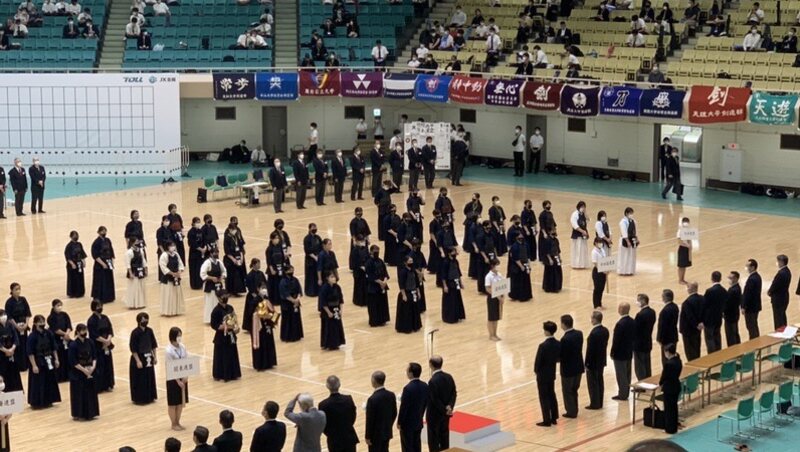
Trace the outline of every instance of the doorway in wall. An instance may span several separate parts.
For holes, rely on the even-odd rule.
[[[702,172],[702,143],[703,129],[699,127],[680,125],[660,124],[660,130],[658,134],[658,145],[662,142],[664,138],[669,137],[672,146],[678,149],[681,171],[681,181],[685,186],[696,187],[702,187],[704,183],[701,176]],[[657,155],[654,153],[656,168],[658,168]],[[654,174],[658,175],[658,171]]]
[[[287,108],[283,106],[264,106],[262,109],[262,137],[264,149],[266,153],[274,157],[287,157],[289,154],[287,128]]]
[[[530,141],[530,137],[536,128],[539,128],[544,139],[545,144],[540,156],[539,171],[544,171],[547,160],[546,154],[547,154],[548,143],[547,130],[547,117],[542,115],[526,115],[526,123],[525,128],[526,138]],[[525,164],[526,172],[531,162],[531,154],[528,149],[525,156]]]

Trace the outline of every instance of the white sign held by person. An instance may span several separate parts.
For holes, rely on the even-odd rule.
[[[25,407],[25,399],[23,391],[14,391],[12,392],[6,392],[0,393],[0,415],[7,415],[22,412]]]
[[[680,240],[687,241],[694,241],[699,240],[699,232],[697,228],[681,228],[680,233]]]
[[[190,356],[186,358],[171,360],[165,360],[166,364],[166,372],[167,380],[169,381],[196,375],[200,373],[200,356]]]
[[[510,292],[510,281],[509,277],[499,281],[492,284],[492,297],[497,298],[501,296],[506,295]]]
[[[617,267],[616,258],[615,254],[608,256],[602,257],[598,259],[597,266],[599,272],[615,272]]]

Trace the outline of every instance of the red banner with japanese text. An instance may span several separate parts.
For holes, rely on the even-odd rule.
[[[751,93],[750,88],[710,86],[693,86],[690,92],[688,104],[688,119],[690,123],[701,124],[738,122],[746,120],[747,106]]]
[[[560,106],[560,96],[562,85],[542,82],[528,81],[524,87],[522,103],[523,107],[539,110],[558,110]]]
[[[488,79],[475,78],[458,75],[454,77],[449,86],[449,99],[458,103],[471,104],[482,104],[484,101],[484,94]]]
[[[305,71],[299,71],[299,90],[301,96],[339,96],[341,92],[341,85],[340,74],[338,70],[317,72]]]

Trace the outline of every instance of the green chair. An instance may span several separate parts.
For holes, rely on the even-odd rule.
[[[766,356],[762,357],[762,361],[768,361],[778,366],[782,366],[786,363],[790,362],[793,358],[793,348],[792,343],[788,342],[780,346],[777,354],[770,354]],[[778,378],[781,378],[781,375],[778,375]]]
[[[782,414],[777,407],[780,405],[787,403],[792,403],[793,395],[793,389],[794,385],[793,381],[788,381],[781,384],[778,388],[778,398],[775,402],[776,406],[776,417],[784,420],[788,420],[790,423],[794,421],[794,417],[790,415],[786,414]]]
[[[737,373],[739,374],[739,378],[740,384],[743,380],[743,375],[747,373],[751,374],[754,383],[755,369],[755,354],[753,351],[742,356],[737,364]]]
[[[685,411],[688,403],[691,402],[691,398],[692,394],[696,393],[700,387],[700,373],[697,373],[690,375],[682,382],[681,401]]]
[[[760,397],[758,405],[754,408],[758,419],[755,427],[762,430],[774,431],[775,427],[766,426],[764,422],[764,414],[769,414],[769,418],[775,419],[775,401],[774,397],[775,391],[773,389],[763,392]]]
[[[725,382],[735,382],[736,372],[736,368],[737,362],[733,360],[732,361],[723,362],[720,372],[710,374],[708,378],[711,380],[719,381],[720,385],[720,393],[724,395]]]
[[[744,421],[749,421],[751,426],[754,426],[754,397],[750,397],[739,401],[736,410],[727,411],[718,415],[716,425],[716,441],[725,442],[725,441],[720,440],[719,429],[719,424],[721,419],[730,421],[731,429],[731,435],[751,439],[753,439],[753,436],[743,433],[741,429],[741,423]],[[734,433],[734,422],[736,425],[736,430]]]

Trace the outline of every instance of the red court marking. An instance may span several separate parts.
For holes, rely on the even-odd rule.
[[[450,430],[455,432],[464,434],[478,430],[498,423],[498,421],[458,411],[455,411],[450,421]]]

